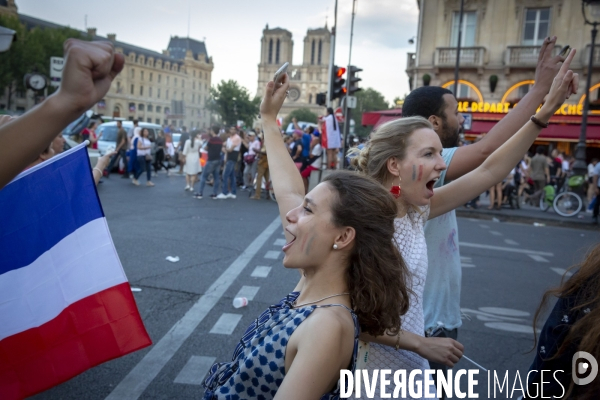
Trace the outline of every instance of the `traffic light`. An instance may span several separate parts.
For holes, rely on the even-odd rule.
[[[317,93],[316,98],[316,104],[322,106],[326,105],[326,93]]]
[[[346,95],[345,78],[344,80],[343,76],[346,72],[346,68],[340,67],[334,65],[332,69],[331,85],[330,100],[334,100],[335,99],[340,98]]]
[[[355,75],[359,72],[363,71],[363,70],[355,66],[349,66],[350,69],[348,73],[349,85],[349,94],[350,96],[354,95],[355,92],[362,90],[362,89],[358,87],[358,81],[359,83],[362,79],[358,77]]]

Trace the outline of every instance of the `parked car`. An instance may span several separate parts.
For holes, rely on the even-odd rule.
[[[116,121],[101,123],[95,132],[99,135],[102,131],[102,136],[97,142],[100,155],[105,154],[110,149],[115,149],[117,144],[116,142],[118,130]],[[142,128],[147,128],[149,131],[149,139],[153,143],[158,135],[158,132],[162,130],[162,125],[144,122],[139,122],[138,126]],[[123,128],[129,133],[133,128],[133,121],[122,121]]]
[[[318,130],[318,125],[316,124],[304,121],[299,121],[298,124],[303,130],[308,127],[312,126],[314,128]],[[290,122],[285,132],[285,133],[289,135],[293,134],[294,130],[294,123]]]

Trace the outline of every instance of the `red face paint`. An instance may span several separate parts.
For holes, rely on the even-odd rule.
[[[422,178],[423,170],[423,165],[420,165],[419,167],[418,180],[419,182]]]

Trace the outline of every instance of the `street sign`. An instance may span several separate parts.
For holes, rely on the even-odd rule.
[[[344,116],[343,111],[341,107],[338,107],[335,111],[334,113],[335,117],[338,122],[344,122]]]
[[[64,58],[60,57],[51,57],[50,62],[50,85],[56,87],[60,87],[64,65]]]
[[[357,104],[357,100],[356,96],[346,96],[347,107],[350,108],[356,108]]]

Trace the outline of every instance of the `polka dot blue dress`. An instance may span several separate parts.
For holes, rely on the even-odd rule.
[[[354,346],[352,360],[349,369],[354,372],[358,348],[359,330],[358,319],[354,312],[343,305],[337,304],[332,304],[320,306],[313,305],[299,308],[292,307],[300,292],[292,292],[275,305],[271,306],[256,319],[248,328],[236,348],[231,362],[213,364],[204,382],[205,392],[203,400],[238,400],[249,399],[266,400],[274,397],[285,376],[285,355],[287,343],[295,330],[316,308],[338,306],[346,308],[351,314],[354,322],[355,332]],[[323,395],[320,400],[339,400],[339,385],[331,392]]]

